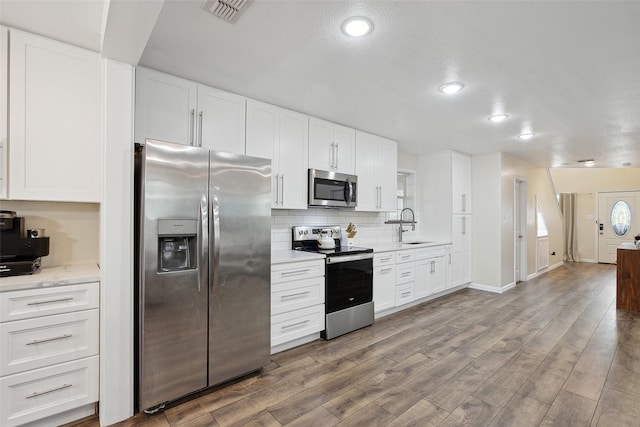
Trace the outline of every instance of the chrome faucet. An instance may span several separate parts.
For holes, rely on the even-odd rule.
[[[412,226],[412,231],[415,231],[415,215],[414,211],[410,208],[403,208],[400,214],[399,225],[399,242],[402,242],[402,234],[409,230],[404,230],[403,227],[403,213],[408,210],[411,214],[411,221],[407,221],[408,224],[409,222]]]

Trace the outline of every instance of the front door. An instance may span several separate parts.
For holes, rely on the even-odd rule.
[[[616,264],[617,249],[622,242],[634,242],[634,236],[640,233],[640,213],[635,209],[640,206],[640,191],[630,191],[626,192],[613,192],[599,193],[598,216],[598,262],[603,263]]]

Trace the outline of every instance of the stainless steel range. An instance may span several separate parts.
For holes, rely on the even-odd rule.
[[[367,248],[340,246],[341,230],[339,226],[298,226],[292,228],[292,249],[326,254],[325,281],[325,306],[326,310],[325,329],[320,335],[328,340],[374,323],[373,283],[373,249]],[[333,241],[333,247],[324,249],[328,235]],[[323,248],[319,247],[318,239],[324,235]]]

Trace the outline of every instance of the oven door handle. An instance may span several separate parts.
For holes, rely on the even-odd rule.
[[[326,263],[329,264],[341,263],[345,262],[356,261],[360,260],[373,259],[373,253],[366,253],[364,254],[360,254],[343,256],[327,257],[326,259]]]

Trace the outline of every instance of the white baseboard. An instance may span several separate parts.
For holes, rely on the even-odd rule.
[[[472,289],[489,292],[501,294],[515,287],[517,283],[512,282],[508,284],[501,287],[492,286],[475,283],[471,283],[468,287]]]
[[[538,277],[543,274],[550,271],[563,265],[563,261],[542,269],[538,271],[527,276],[527,281],[535,278]]]

